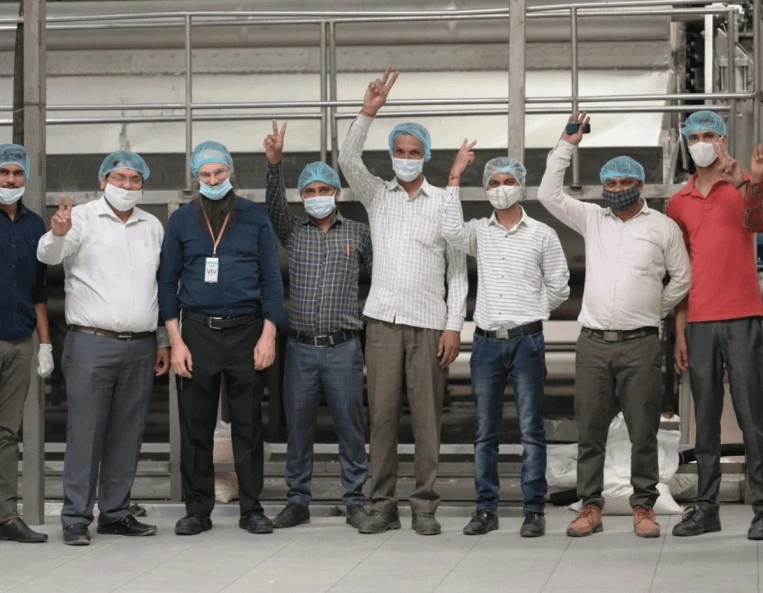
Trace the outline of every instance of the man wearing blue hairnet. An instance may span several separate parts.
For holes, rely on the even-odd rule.
[[[725,122],[719,115],[703,109],[686,118],[683,134],[697,169],[687,184],[669,199],[667,213],[682,229],[692,259],[693,281],[689,295],[676,309],[676,333],[675,360],[678,370],[689,373],[696,420],[695,446],[698,478],[698,505],[687,510],[682,520],[672,531],[675,536],[694,536],[721,530],[718,499],[721,476],[720,454],[721,440],[721,418],[725,394],[724,369],[728,375],[732,403],[743,438],[747,467],[747,483],[752,494],[753,519],[746,536],[753,540],[763,540],[763,366],[763,330],[761,326],[763,307],[755,261],[755,232],[762,232],[760,201],[763,188],[763,146],[758,146],[753,154],[749,176],[745,174],[740,163],[729,155]]]
[[[263,142],[268,162],[266,204],[277,235],[289,254],[289,337],[286,348],[283,391],[288,435],[286,478],[288,488],[287,505],[273,521],[276,528],[290,527],[309,521],[314,435],[321,392],[325,395],[336,429],[347,523],[357,528],[368,518],[364,507],[366,500],[362,490],[368,475],[363,424],[364,362],[360,336],[363,325],[358,297],[361,268],[370,276],[372,261],[370,230],[368,226],[343,217],[336,206],[342,189],[336,170],[322,162],[309,163],[300,173],[297,189],[308,217],[299,221],[292,213],[286,199],[281,161],[286,125],[280,131],[274,120],[273,131]]]
[[[498,470],[499,444],[504,395],[508,377],[512,379],[523,453],[520,481],[523,498],[524,521],[520,529],[521,537],[537,537],[545,534],[544,502],[547,491],[546,472],[546,443],[543,419],[543,401],[546,372],[543,321],[569,297],[569,270],[557,234],[552,228],[528,216],[520,204],[524,196],[526,171],[522,164],[510,157],[499,157],[488,161],[484,168],[483,185],[487,197],[494,210],[491,217],[464,221],[459,196],[460,179],[463,172],[474,160],[473,145],[464,141],[450,172],[442,233],[449,243],[477,259],[478,273],[477,297],[474,318],[476,325],[470,362],[473,397],[477,408],[474,450],[477,508],[463,531],[468,535],[480,535],[498,528],[497,508],[500,488]]]
[[[105,157],[98,174],[102,197],[77,207],[61,198],[58,209],[51,219],[51,229],[39,242],[37,253],[39,260],[50,265],[63,263],[65,274],[65,315],[69,330],[65,340],[62,362],[68,401],[67,438],[63,477],[64,502],[61,514],[64,544],[88,546],[96,492],[100,511],[97,530],[99,534],[142,536],[156,534],[156,526],[139,523],[128,511],[146,417],[153,388],[153,376],[169,372],[168,340],[163,327],[158,331],[157,273],[163,230],[161,223],[152,215],[137,207],[142,197],[144,183],[149,177],[149,168],[141,156],[131,151],[118,151]]]
[[[539,201],[559,220],[583,236],[585,241],[586,269],[582,307],[578,320],[582,328],[576,347],[575,412],[579,435],[577,471],[577,492],[582,501],[581,511],[568,527],[567,535],[573,537],[587,536],[602,530],[603,480],[606,444],[609,426],[618,409],[622,410],[631,442],[631,476],[634,531],[638,537],[658,538],[660,531],[653,508],[659,493],[657,486],[659,479],[657,437],[661,412],[662,370],[662,348],[659,337],[660,322],[688,292],[691,280],[690,262],[678,226],[666,216],[650,208],[640,195],[646,177],[642,165],[630,157],[620,155],[604,164],[600,174],[606,208],[573,198],[563,190],[564,175],[576,146],[583,138],[583,124],[590,120],[583,111],[570,116],[569,123],[578,124],[578,131],[571,135],[565,131],[547,159],[547,167],[538,190]],[[670,279],[666,286],[662,285],[666,272]]]
[[[374,264],[370,292],[363,312],[368,321],[366,349],[370,423],[370,458],[372,466],[371,519],[358,530],[362,533],[379,533],[400,527],[396,489],[398,469],[397,447],[402,381],[405,376],[416,444],[414,464],[415,486],[410,498],[413,529],[420,535],[440,534],[440,526],[434,515],[441,499],[434,489],[438,469],[440,429],[446,367],[458,356],[468,288],[465,255],[447,244],[442,234],[442,204],[447,192],[429,184],[423,174],[423,164],[431,158],[431,138],[425,127],[416,123],[398,124],[390,133],[388,143],[394,177],[390,182],[372,174],[362,161],[363,147],[372,121],[385,102],[398,74],[387,68],[383,77],[371,82],[365,92],[361,113],[352,125],[339,156],[339,163],[355,196],[362,202],[368,212],[374,249]]]
[[[275,361],[277,328],[286,324],[283,308],[283,289],[274,231],[264,208],[236,194],[233,184],[234,164],[228,149],[218,142],[206,141],[195,147],[189,165],[195,179],[194,198],[170,216],[162,249],[158,278],[160,311],[166,322],[172,349],[172,367],[177,376],[181,440],[181,469],[186,515],[175,523],[176,535],[196,535],[213,527],[210,517],[215,502],[213,452],[213,436],[217,420],[221,383],[224,378],[232,431],[232,443],[239,488],[240,528],[256,534],[272,533],[272,521],[265,516],[259,498],[263,485],[264,451],[261,406],[264,386],[261,373]]]
[[[40,342],[37,373],[42,377],[48,377],[53,369],[52,347],[50,342],[47,313],[46,266],[36,260],[36,245],[46,228],[42,219],[22,203],[27,177],[31,173],[29,158],[23,146],[3,143],[0,147],[0,286],[4,287],[0,293],[0,539],[28,543],[47,542],[47,535],[32,531],[19,516],[17,507],[18,487],[18,445],[24,405],[28,391],[34,346],[33,335],[36,331]]]

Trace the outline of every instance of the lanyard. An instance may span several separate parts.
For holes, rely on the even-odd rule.
[[[204,213],[205,220],[211,237],[213,241],[213,257],[216,257],[217,248],[220,242],[225,231],[231,215],[232,214],[228,213],[224,221],[217,238],[215,238],[208,216]]]

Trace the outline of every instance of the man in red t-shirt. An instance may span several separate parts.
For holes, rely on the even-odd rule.
[[[754,518],[748,532],[748,539],[763,540],[763,358],[762,301],[755,263],[755,231],[761,231],[760,197],[763,193],[763,144],[753,153],[750,176],[745,175],[741,165],[728,154],[725,122],[716,113],[699,110],[687,118],[683,131],[698,172],[668,201],[667,214],[681,227],[692,261],[692,284],[689,295],[676,309],[676,333],[675,362],[679,371],[688,371],[695,406],[696,426],[696,452],[698,475],[698,508],[692,506],[672,532],[676,536],[692,536],[721,530],[718,495],[721,477],[720,460],[721,417],[724,395],[723,372],[725,367],[728,376],[735,413],[742,432],[747,463],[747,477],[753,499]]]

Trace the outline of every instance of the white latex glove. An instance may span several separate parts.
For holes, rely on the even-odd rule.
[[[38,354],[38,367],[37,372],[40,377],[45,378],[50,376],[54,368],[54,364],[52,352],[52,344],[40,344]]]

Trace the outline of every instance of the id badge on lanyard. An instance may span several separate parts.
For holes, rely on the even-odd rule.
[[[209,219],[205,213],[205,218],[210,235],[213,241],[213,256],[205,258],[204,281],[206,283],[217,283],[218,281],[220,264],[219,259],[217,256],[217,249],[220,242],[225,231],[230,218],[230,214],[227,215],[216,239],[215,237]]]

